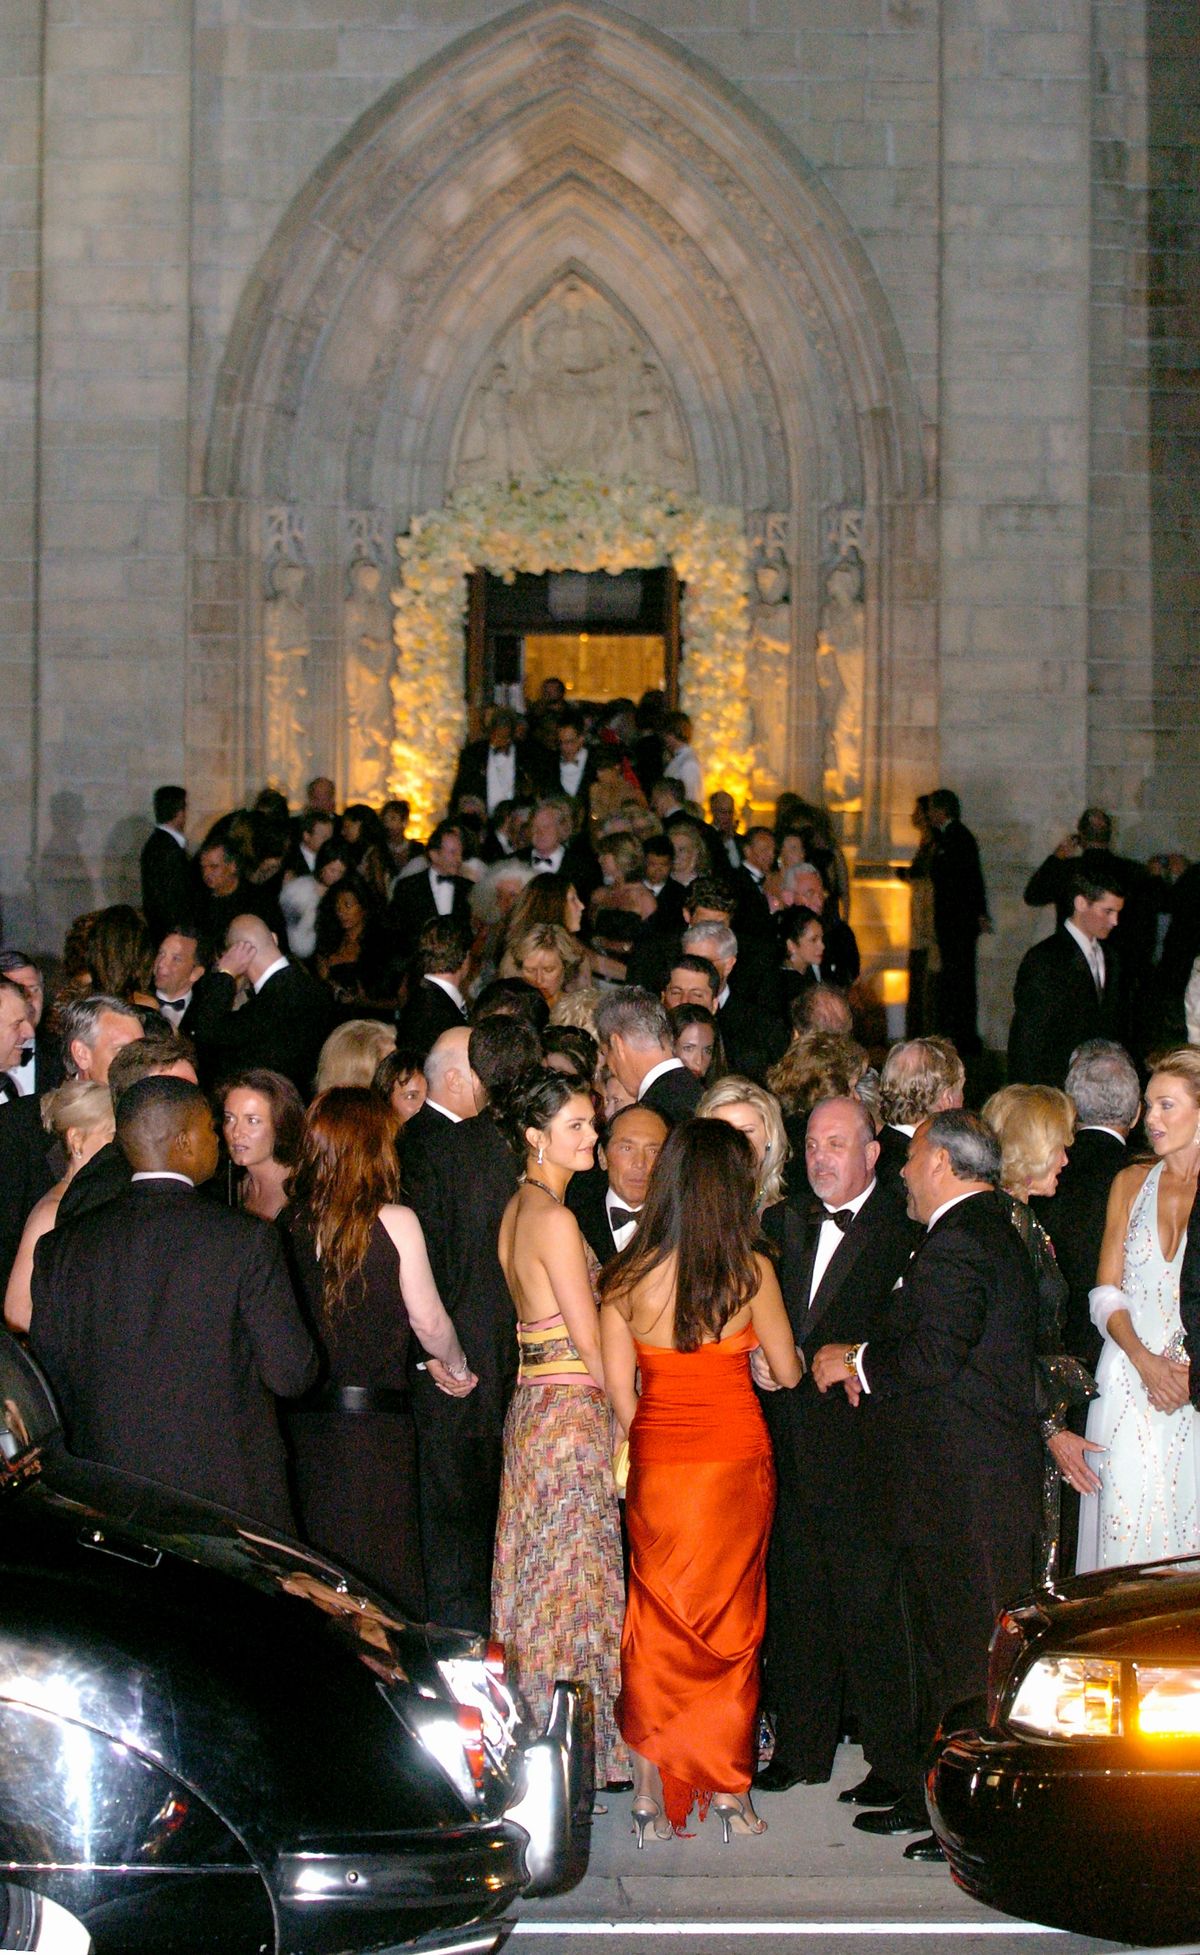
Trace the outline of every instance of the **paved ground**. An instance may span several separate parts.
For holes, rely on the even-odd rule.
[[[797,1955],[910,1955],[926,1949],[945,1955],[1098,1955],[1117,1944],[1058,1934],[989,1911],[959,1892],[945,1867],[912,1865],[902,1860],[902,1842],[880,1842],[854,1830],[851,1809],[837,1803],[836,1792],[862,1776],[865,1766],[858,1748],[842,1746],[832,1784],[763,1798],[758,1803],[770,1827],[766,1836],[721,1845],[719,1828],[711,1818],[692,1839],[655,1844],[639,1855],[629,1828],[630,1794],[612,1796],[608,1815],[595,1819],[589,1875],[571,1894],[525,1905],[508,1946],[509,1955],[668,1955],[765,1955],[769,1949]]]

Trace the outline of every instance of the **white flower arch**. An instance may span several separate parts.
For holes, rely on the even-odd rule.
[[[442,509],[414,518],[407,534],[397,539],[402,581],[394,593],[396,668],[392,681],[394,723],[389,790],[410,800],[414,829],[425,833],[444,808],[466,728],[463,671],[466,577],[481,567],[510,581],[520,572],[539,574],[553,570],[618,572],[671,564],[682,582],[680,702],[690,716],[707,792],[726,788],[740,805],[747,797],[756,758],[750,740],[748,662],[750,649],[749,554],[741,513],[628,478],[602,483],[586,476],[554,475],[541,480],[469,487],[455,494]]]

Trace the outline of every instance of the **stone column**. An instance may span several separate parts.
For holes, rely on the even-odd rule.
[[[942,782],[961,793],[965,821],[980,837],[998,934],[984,941],[981,956],[982,1029],[988,1043],[1004,1042],[1015,962],[1040,925],[1021,903],[1021,887],[1031,867],[1084,804],[1087,752],[1087,559],[1090,0],[998,9],[987,0],[946,0],[943,8],[940,311],[941,474],[940,771]]]
[[[40,786],[37,840],[41,944],[57,948],[69,916],[87,900],[109,902],[136,890],[136,854],[149,823],[149,791],[156,782],[183,777],[186,489],[185,439],[188,405],[188,241],[192,6],[185,0],[48,0],[45,7],[44,266],[41,319],[42,413],[40,427]]]

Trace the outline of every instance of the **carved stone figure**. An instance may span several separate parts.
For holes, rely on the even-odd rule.
[[[757,563],[754,569],[754,578],[758,597],[765,606],[773,606],[782,603],[788,594],[790,585],[790,570],[782,550],[776,547]]]
[[[311,749],[307,722],[309,631],[306,601],[307,571],[302,565],[283,558],[270,569],[270,594],[264,604],[264,755],[267,778],[293,800],[300,799],[310,767]]]
[[[461,422],[454,472],[456,483],[538,476],[552,470],[575,470],[614,475],[630,474],[669,488],[694,489],[695,480],[682,416],[660,363],[632,323],[580,277],[570,273],[510,327],[488,355]]]
[[[361,558],[352,563],[349,573],[349,589],[344,608],[344,678],[348,747],[348,800],[379,802],[385,797],[392,728],[390,681],[394,660],[391,605],[382,591],[382,570],[373,560]]]
[[[789,780],[788,739],[792,666],[792,608],[788,603],[755,604],[753,612],[753,653],[748,669],[752,711],[752,739],[760,755],[755,784],[765,798],[776,794]]]
[[[865,673],[865,609],[862,593],[862,565],[855,556],[843,557],[825,578],[826,598],[820,613],[815,659],[816,675],[821,698],[825,759],[824,785],[827,804],[832,808],[847,809],[861,804]]]

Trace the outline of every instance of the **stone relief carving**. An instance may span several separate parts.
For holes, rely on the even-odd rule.
[[[383,587],[383,571],[372,557],[359,557],[350,564],[344,611],[344,681],[348,751],[347,791],[349,800],[379,804],[385,798],[393,720],[390,683],[394,665],[391,605]]]
[[[767,797],[775,794],[789,781],[790,771],[788,746],[793,668],[792,645],[792,607],[789,602],[770,599],[754,605],[752,616],[753,656],[749,672],[752,691],[752,737],[760,755],[755,777],[756,790]]]
[[[780,605],[789,596],[791,581],[789,555],[791,532],[791,517],[786,513],[774,512],[767,515],[751,539],[755,553],[753,574],[756,591],[761,604],[768,606]]]
[[[839,559],[825,579],[826,598],[820,610],[815,658],[823,741],[825,797],[830,808],[845,810],[861,807],[863,764],[863,729],[866,657],[862,562],[853,551]]]
[[[307,673],[310,638],[306,597],[308,573],[303,564],[281,556],[271,565],[268,575],[268,593],[264,606],[264,764],[268,779],[294,801],[301,798],[312,760],[308,726],[308,694]]]
[[[462,424],[454,475],[456,482],[494,481],[573,468],[636,476],[668,487],[692,488],[694,479],[682,417],[653,350],[600,294],[572,273],[566,277],[510,327],[489,356],[484,377],[469,400]]]

